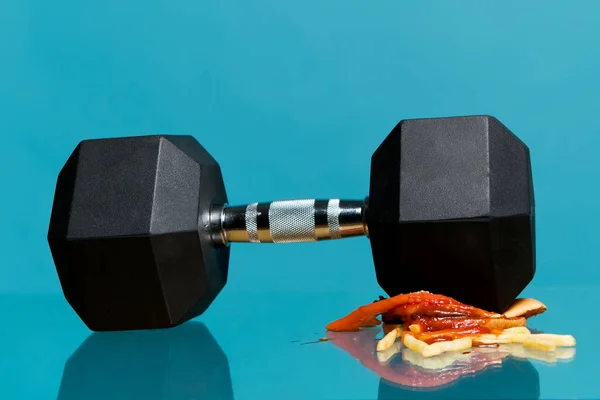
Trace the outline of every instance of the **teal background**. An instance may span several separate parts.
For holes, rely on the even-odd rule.
[[[0,5],[0,235],[0,398],[56,399],[66,361],[89,333],[63,299],[45,238],[57,172],[78,142],[86,138],[163,133],[191,133],[221,162],[231,203],[303,197],[361,198],[367,194],[371,154],[399,119],[489,113],[499,118],[531,147],[536,192],[538,271],[525,295],[537,296],[549,306],[549,311],[535,320],[535,326],[556,333],[573,333],[578,339],[577,360],[563,365],[537,365],[543,398],[600,398],[596,371],[598,321],[589,319],[585,307],[597,301],[600,279],[598,264],[598,149],[600,145],[600,1],[461,1],[341,0],[337,1],[109,0],[1,0]],[[302,347],[293,340],[307,341],[322,337],[325,324],[382,293],[375,280],[368,240],[356,239],[335,242],[273,246],[238,245],[233,247],[228,286],[202,318],[228,357],[235,398],[376,398],[378,378],[330,343]]]
[[[2,188],[0,241],[4,258],[0,270],[0,292],[57,293],[60,289],[45,239],[56,175],[73,148],[84,138],[161,133],[187,133],[195,135],[222,165],[231,203],[302,197],[364,197],[368,190],[370,155],[395,124],[404,118],[478,114],[494,114],[529,145],[532,151],[538,216],[538,272],[533,284],[554,285],[578,284],[600,280],[596,254],[597,198],[597,150],[600,143],[600,47],[600,1],[433,1],[425,2],[340,0],[336,1],[155,1],[3,0],[0,4],[0,166]],[[364,287],[377,291],[368,241],[360,239],[343,242],[281,246],[235,246],[228,290],[237,291],[249,286],[288,291]]]

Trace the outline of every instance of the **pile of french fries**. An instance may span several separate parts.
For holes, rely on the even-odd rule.
[[[565,335],[538,333],[532,333],[527,327],[516,327],[504,329],[500,334],[483,334],[466,336],[454,340],[437,342],[429,344],[416,338],[412,331],[418,328],[409,325],[409,331],[403,334],[404,326],[398,325],[387,333],[377,344],[377,352],[385,352],[397,345],[396,340],[402,337],[402,344],[412,351],[426,358],[435,357],[448,352],[463,352],[474,347],[480,347],[497,346],[509,344],[518,344],[525,348],[545,352],[555,352],[557,348],[572,347],[576,346],[576,339],[570,335]]]

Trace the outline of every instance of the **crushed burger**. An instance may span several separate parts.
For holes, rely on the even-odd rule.
[[[534,334],[526,327],[527,319],[545,312],[547,307],[537,300],[529,298],[518,299],[502,314],[494,313],[464,304],[447,296],[421,291],[395,296],[362,306],[346,316],[327,325],[327,330],[335,332],[354,332],[362,328],[384,324],[386,334],[377,345],[377,351],[384,351],[393,346],[398,337],[406,347],[424,357],[431,357],[453,351],[463,351],[474,346],[497,346],[501,344],[519,343],[526,347],[547,352],[553,351],[558,347],[575,347],[575,340],[572,335]]]

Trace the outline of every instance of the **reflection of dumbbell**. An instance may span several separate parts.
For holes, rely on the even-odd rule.
[[[204,324],[194,321],[174,329],[132,332],[92,333],[66,361],[58,394],[57,400],[108,399],[112,400],[123,399],[215,399],[234,400],[229,363],[226,355],[208,329]]]
[[[535,274],[534,198],[528,147],[492,116],[461,117],[406,120],[398,124],[372,156],[369,198],[365,201],[303,200],[256,203],[241,207],[229,207],[219,164],[190,136],[148,136],[82,141],[59,174],[50,224],[48,240],[66,299],[90,329],[100,331],[172,327],[204,313],[227,281],[230,242],[305,242],[362,235],[370,237],[378,283],[389,295],[420,290],[434,291],[491,311],[503,311],[525,287]]]

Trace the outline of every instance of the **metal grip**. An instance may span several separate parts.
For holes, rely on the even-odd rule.
[[[332,239],[339,239],[342,237],[341,234],[340,220],[339,219],[342,211],[340,207],[340,199],[332,199],[328,202],[327,209],[327,219],[329,231]],[[362,210],[361,213],[362,216]]]
[[[249,240],[252,243],[260,243],[258,232],[258,226],[257,222],[258,212],[258,203],[251,203],[246,208],[245,218],[246,230],[248,234]]]
[[[270,206],[268,215],[269,221],[269,228],[273,243],[313,242],[317,240],[317,235],[315,221],[315,199],[310,200],[298,200],[276,201],[272,202]]]
[[[220,232],[213,237],[220,238],[224,245],[230,242],[272,243],[286,243],[309,242],[355,236],[365,235],[367,231],[364,219],[365,204],[361,201],[344,201],[337,199],[324,200],[306,199],[299,200],[286,200],[267,203],[252,203],[244,206],[220,208]]]

